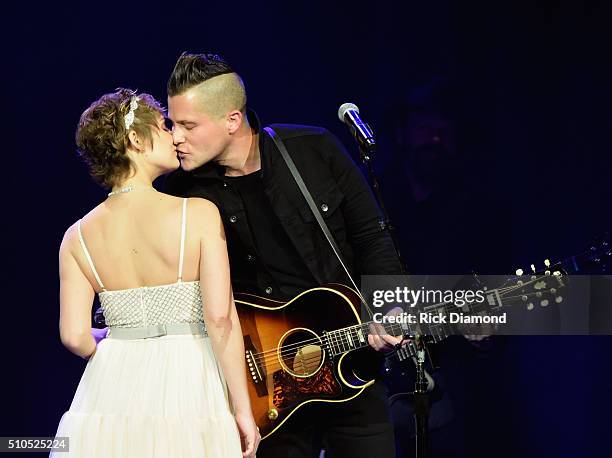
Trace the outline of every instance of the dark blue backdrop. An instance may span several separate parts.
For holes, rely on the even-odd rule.
[[[512,266],[581,251],[589,237],[610,228],[610,76],[609,54],[611,9],[604,1],[464,2],[447,0],[411,1],[398,2],[251,2],[247,4],[212,2],[107,2],[21,3],[4,6],[2,90],[6,171],[3,182],[3,228],[5,244],[3,354],[1,435],[52,435],[72,396],[85,363],[62,348],[58,335],[58,289],[57,252],[64,230],[104,197],[76,156],[73,138],[78,115],[98,96],[119,86],[138,88],[165,101],[165,81],[181,51],[216,51],[231,61],[246,83],[250,103],[265,123],[291,122],[326,126],[354,149],[335,113],[340,103],[353,100],[384,141],[386,108],[406,95],[409,87],[441,74],[458,81],[467,102],[463,115],[476,127],[471,134],[477,157],[488,173],[487,182],[505,197],[508,207],[495,210],[492,231],[501,224],[511,230]],[[494,361],[485,362],[485,392],[466,426],[468,447],[484,456],[612,456],[609,426],[610,405],[607,357],[612,346],[609,337],[512,338]],[[392,199],[402,199],[408,190],[394,187]],[[378,166],[384,169],[388,160],[381,150]]]

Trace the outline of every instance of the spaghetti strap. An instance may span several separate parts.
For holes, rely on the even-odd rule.
[[[183,198],[182,215],[181,235],[180,246],[179,266],[178,277],[178,282],[182,282],[182,278],[184,257],[184,250],[186,227],[186,214],[187,198]]]
[[[89,252],[87,248],[84,240],[82,235],[81,226],[81,219],[79,219],[77,223],[78,234],[80,243],[91,269],[100,287],[104,292],[106,289],[103,284],[96,270]]]

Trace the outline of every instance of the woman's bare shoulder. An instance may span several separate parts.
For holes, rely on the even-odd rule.
[[[213,230],[217,231],[222,224],[220,213],[218,208],[212,201],[201,198],[188,198],[188,224],[193,227],[196,226],[198,231],[204,233]]]
[[[211,214],[218,214],[219,211],[216,205],[211,201],[207,199],[196,197],[190,197],[187,204],[189,209],[197,213],[202,213],[210,215]]]
[[[64,248],[64,249],[72,247],[76,242],[77,244],[79,239],[78,232],[78,226],[80,221],[83,226],[88,225],[91,221],[97,218],[101,213],[104,213],[108,211],[103,207],[103,204],[99,204],[84,215],[79,219],[72,223],[65,231],[61,244],[61,249]]]
[[[78,238],[77,229],[78,221],[76,221],[66,229],[62,239],[60,247],[60,251],[70,250],[72,246]]]

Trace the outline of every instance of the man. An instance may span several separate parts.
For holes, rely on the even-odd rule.
[[[166,179],[166,192],[180,196],[204,197],[219,207],[226,229],[234,290],[284,300],[306,289],[331,282],[348,283],[348,279],[272,140],[262,128],[255,113],[246,107],[246,92],[242,81],[225,60],[216,55],[184,53],[177,62],[168,82],[169,116],[174,124],[174,140],[182,167]],[[362,274],[399,274],[401,269],[389,236],[380,228],[378,208],[363,177],[338,140],[323,128],[292,125],[273,125],[274,129],[282,139],[336,240],[353,278],[359,279]],[[393,458],[394,454],[393,437],[384,390],[377,382],[355,399],[341,404],[312,403],[296,412],[283,427],[260,445],[258,457],[317,457],[321,439],[329,456]],[[379,350],[389,349],[400,340],[392,336],[370,335],[368,339],[371,346]]]
[[[406,261],[410,272],[443,282],[464,275],[469,278],[474,269],[480,274],[499,274],[511,265],[509,257],[508,206],[496,199],[493,186],[487,185],[485,180],[492,175],[483,160],[476,161],[485,130],[479,125],[478,118],[467,117],[469,107],[462,101],[462,91],[451,79],[434,78],[425,84],[412,88],[402,102],[388,113],[389,138],[392,149],[387,157],[395,156],[388,175],[383,178],[393,185],[384,189],[405,189],[404,198],[400,203],[389,194],[389,211],[398,228],[397,234],[401,247],[411,255]],[[465,457],[476,451],[468,448],[481,443],[481,435],[487,424],[487,413],[496,400],[485,398],[496,374],[489,369],[500,346],[492,339],[485,338],[495,332],[491,325],[458,325],[455,330],[468,334],[465,339],[454,335],[435,347],[440,370],[432,372],[436,387],[430,395],[429,438],[431,457]],[[391,411],[396,435],[396,458],[415,457],[415,427],[412,418],[414,408],[412,395],[393,396],[394,391],[408,391],[399,369],[390,372]],[[504,209],[504,224],[498,224],[493,232],[484,220],[487,209]],[[453,286],[444,284],[438,287],[445,289]],[[468,425],[480,425],[477,429]]]

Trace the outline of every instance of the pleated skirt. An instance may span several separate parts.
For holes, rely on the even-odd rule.
[[[208,337],[189,335],[171,335],[152,339],[126,340],[107,338],[101,341],[93,358],[89,360],[69,409],[61,418],[56,437],[70,437],[69,453],[51,453],[50,457],[125,458],[241,457],[240,438],[229,403],[224,379],[215,358]]]

